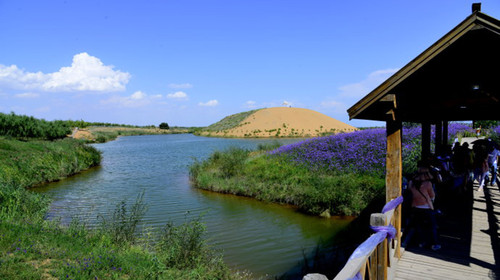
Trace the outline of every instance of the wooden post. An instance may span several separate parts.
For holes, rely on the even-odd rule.
[[[386,202],[398,197],[402,194],[402,122],[397,119],[394,121],[391,119],[386,122],[387,138],[386,174]],[[397,237],[396,235],[397,244],[395,254],[397,258],[400,258],[401,230],[401,206],[398,206],[394,213],[394,225],[397,231]]]
[[[372,275],[373,279],[380,280],[386,280],[388,277],[388,247],[387,242],[388,244],[387,238],[377,246],[376,251],[376,255],[373,257],[376,258],[376,263],[377,271],[376,275]],[[387,215],[380,213],[371,214],[370,221],[371,226],[388,226]]]
[[[443,126],[442,121],[438,121],[436,124],[435,129],[435,153],[436,155],[440,155],[442,153],[443,143]]]
[[[422,146],[421,159],[427,159],[430,155],[430,146],[431,130],[431,126],[429,122],[423,122],[422,125]]]

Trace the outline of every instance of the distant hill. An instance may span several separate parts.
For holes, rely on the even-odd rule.
[[[213,124],[202,130],[197,134],[206,136],[227,137],[306,137],[312,137],[343,132],[349,132],[357,130],[357,128],[315,111],[302,108],[275,107],[244,112],[228,116],[218,122]]]

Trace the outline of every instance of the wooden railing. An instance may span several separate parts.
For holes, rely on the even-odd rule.
[[[402,199],[401,197],[394,201],[389,202],[386,206],[392,203],[397,205],[395,209],[390,210],[383,213],[372,213],[370,219],[370,224],[377,232],[373,234],[355,250],[344,267],[333,280],[360,279],[375,279],[380,280],[391,279],[394,272],[393,265],[400,256],[400,230],[395,230],[399,227],[401,204]],[[389,237],[394,234],[394,239]]]

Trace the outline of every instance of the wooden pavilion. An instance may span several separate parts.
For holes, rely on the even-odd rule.
[[[435,125],[435,144],[438,153],[442,143],[447,145],[448,121],[485,120],[500,120],[500,21],[481,12],[479,4],[473,4],[471,15],[375,89],[347,110],[350,118],[382,121],[386,121],[387,137],[386,181],[386,200],[389,201],[401,195],[402,177],[402,122],[422,123],[422,157],[431,154],[431,125]],[[399,248],[401,233],[401,214],[399,206],[394,213],[394,224],[397,230],[397,239],[395,251],[396,257],[400,256]]]

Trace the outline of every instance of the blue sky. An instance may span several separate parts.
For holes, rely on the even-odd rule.
[[[346,110],[361,98],[458,24],[470,14],[472,1],[455,0],[423,1],[316,1],[272,0],[134,1],[52,0],[48,1],[0,0],[0,112],[28,115],[48,120],[67,119],[142,125],[157,125],[162,122],[180,126],[207,126],[228,115],[252,109],[288,105],[315,110],[355,126],[376,126],[384,123],[358,120],[349,121]],[[482,12],[500,19],[500,0],[482,1]]]

